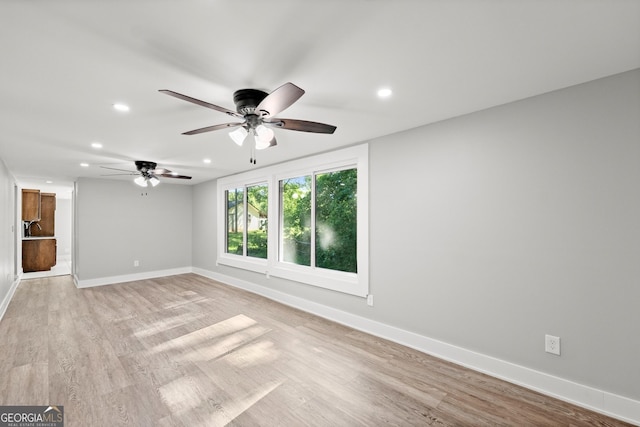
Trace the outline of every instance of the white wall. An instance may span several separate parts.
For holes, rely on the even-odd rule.
[[[55,223],[55,232],[57,248],[57,262],[69,262],[71,258],[72,228],[72,199],[68,198],[61,198],[57,197],[56,200]]]
[[[16,228],[15,207],[15,181],[1,158],[0,158],[0,319],[4,313],[11,297],[12,286],[15,282],[15,268],[14,264],[15,258],[15,232],[21,232]]]
[[[192,186],[171,184],[164,181],[155,188],[140,188],[131,181],[118,181],[102,179],[79,178],[76,187],[76,254],[74,270],[78,280],[102,279],[111,277],[187,267],[191,266],[192,213]],[[134,259],[140,262],[139,268],[133,266]]]
[[[194,188],[194,266],[380,322],[629,399],[640,400],[640,337],[638,333],[640,289],[640,69],[630,72],[370,141],[370,278],[375,307],[368,307],[363,299],[215,264],[215,182],[200,184]],[[561,358],[544,352],[544,334],[561,336],[562,352]]]

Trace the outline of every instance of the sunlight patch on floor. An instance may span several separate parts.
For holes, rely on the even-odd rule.
[[[223,396],[223,392],[217,396],[207,395],[193,377],[181,377],[163,386],[159,390],[162,400],[169,408],[173,416],[189,425],[206,427],[226,425],[282,385],[283,381],[272,381],[257,385],[251,390],[236,399],[227,395]]]
[[[152,353],[158,353],[176,349],[184,350],[190,348],[196,349],[199,344],[227,335],[233,334],[237,332],[255,325],[256,321],[244,315],[238,315],[217,323],[181,336],[155,346],[151,350]]]
[[[194,362],[212,360],[231,352],[251,341],[269,332],[269,329],[256,325],[237,332],[233,333],[222,339],[216,340],[209,340],[196,348],[195,351],[189,353],[184,356],[182,360]]]
[[[282,381],[274,381],[259,386],[241,398],[223,402],[222,406],[223,410],[212,414],[209,420],[200,424],[201,427],[219,426],[225,425],[233,420],[246,411],[276,389],[282,384]]]
[[[172,317],[164,318],[160,320],[152,321],[150,325],[134,332],[134,336],[138,338],[143,338],[151,336],[156,334],[160,331],[171,329],[178,326],[184,325],[187,320],[193,320],[193,315],[190,313],[186,313],[178,315]]]
[[[260,364],[264,364],[275,361],[279,357],[281,352],[276,348],[273,342],[261,340],[263,341],[249,344],[225,356],[224,360],[228,363],[238,368],[246,368]]]
[[[185,376],[176,379],[160,387],[159,392],[163,401],[169,408],[172,413],[180,414],[198,407],[206,396],[206,394],[198,385],[193,378],[189,376]]]

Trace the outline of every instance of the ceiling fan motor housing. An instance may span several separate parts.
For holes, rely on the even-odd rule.
[[[241,89],[234,92],[233,98],[236,106],[237,112],[244,115],[251,114],[255,114],[255,109],[260,103],[268,94],[263,91],[255,89]]]
[[[135,161],[136,169],[144,174],[148,173],[156,168],[157,164],[158,163],[147,161],[141,161],[137,160],[139,161]]]

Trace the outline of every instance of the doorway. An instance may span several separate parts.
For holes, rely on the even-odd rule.
[[[70,191],[56,191],[55,204],[55,233],[52,237],[56,239],[56,264],[52,266],[50,270],[22,273],[21,280],[64,275],[71,275],[72,271],[72,218],[73,190]],[[18,271],[22,271],[22,260],[21,253],[16,253],[16,257],[21,258],[16,263]],[[43,192],[50,192],[52,189],[41,189],[31,186],[29,188],[37,189]],[[17,202],[18,207],[16,215],[20,215],[21,202]],[[16,196],[21,195],[21,189],[16,188]],[[16,202],[21,199],[16,197]]]

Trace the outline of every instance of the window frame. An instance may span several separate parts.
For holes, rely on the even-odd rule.
[[[217,183],[218,221],[217,264],[230,266],[306,284],[362,297],[366,297],[369,292],[369,281],[368,160],[368,143],[282,163],[218,179]],[[351,168],[357,169],[357,273],[352,273],[315,267],[305,266],[279,260],[281,228],[279,180],[295,177]],[[249,186],[266,183],[268,187],[268,240],[267,259],[225,253],[226,235],[226,190],[242,187],[246,190]]]
[[[248,256],[246,247],[247,233],[246,205],[247,201],[247,188],[256,185],[266,185],[269,192],[269,210],[268,215],[271,215],[270,203],[271,205],[270,180],[265,176],[258,176],[249,176],[250,180],[234,180],[221,189],[220,180],[218,181],[217,190],[219,197],[218,221],[217,228],[218,233],[217,252],[217,263],[229,265],[234,267],[247,269],[252,271],[263,272],[267,264],[270,249],[269,244],[267,250],[267,259]],[[228,221],[227,214],[227,191],[238,189],[243,188],[243,221],[244,225],[243,238],[243,255],[233,254],[227,252],[227,225]],[[267,232],[271,232],[268,227]]]

